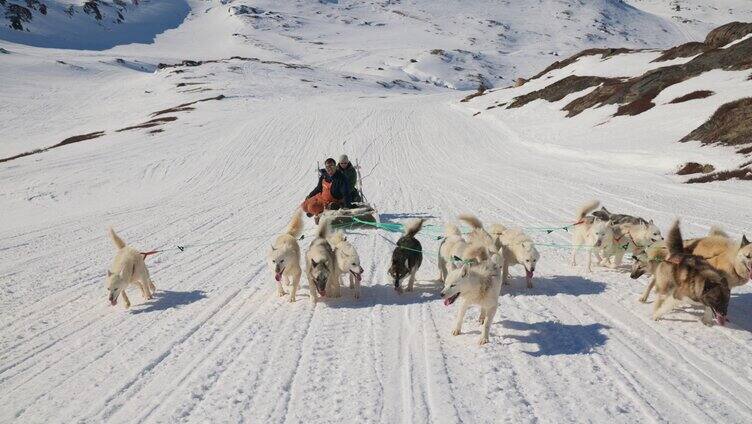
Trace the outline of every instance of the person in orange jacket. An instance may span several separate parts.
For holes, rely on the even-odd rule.
[[[326,168],[321,170],[317,186],[310,193],[301,205],[301,207],[308,217],[315,216],[317,217],[327,208],[331,209],[341,207],[349,207],[350,203],[350,197],[348,180],[344,173],[337,169],[336,161],[332,158],[328,158],[324,163]]]

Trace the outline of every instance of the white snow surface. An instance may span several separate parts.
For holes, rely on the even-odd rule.
[[[52,145],[72,136],[104,130],[104,136],[0,164],[0,422],[749,422],[752,418],[752,294],[749,284],[733,290],[727,328],[702,326],[697,307],[682,307],[656,323],[649,318],[652,305],[636,302],[647,280],[629,280],[628,271],[597,268],[592,274],[569,264],[567,233],[535,230],[571,224],[577,207],[596,197],[612,210],[654,219],[664,231],[679,216],[686,237],[701,236],[716,224],[737,238],[750,233],[750,183],[733,181],[688,186],[672,174],[676,164],[693,159],[724,168],[741,160],[731,149],[676,143],[723,103],[752,94],[745,72],[712,71],[667,89],[656,100],[656,107],[636,117],[611,118],[614,107],[597,108],[570,119],[559,109],[580,92],[555,103],[537,101],[519,109],[487,108],[576,72],[630,77],[653,67],[654,50],[602,60],[589,56],[519,88],[499,90],[460,104],[468,73],[448,71],[454,66],[485,70],[486,75],[529,76],[560,56],[598,45],[662,48],[705,34],[657,12],[658,2],[522,2],[443,2],[421,1],[348,2],[192,1],[185,21],[146,44],[121,44],[107,50],[18,44],[0,32],[0,75],[0,159]],[[439,242],[429,228],[418,236],[426,252],[416,292],[397,295],[386,274],[396,234],[361,229],[349,232],[365,267],[361,300],[344,288],[342,297],[310,305],[306,280],[295,304],[277,296],[264,254],[315,182],[315,162],[344,152],[361,161],[365,192],[388,223],[423,217],[438,226],[468,211],[485,222],[527,227],[542,253],[532,289],[525,289],[521,271],[513,268],[512,285],[504,288],[488,345],[478,346],[478,310],[470,309],[461,336],[450,335],[457,307],[445,307],[437,293],[435,255]],[[150,302],[131,289],[132,309],[108,306],[103,278],[115,251],[105,233],[110,225],[139,250],[168,249],[145,260],[158,289]],[[164,114],[178,119],[147,129],[115,131],[154,119],[153,112],[222,94],[226,98],[193,104],[195,109]],[[727,7],[695,16],[712,27],[739,18],[742,2],[727,1]],[[710,98],[672,105],[666,102],[700,88],[716,92]],[[191,67],[157,69],[158,64],[187,60],[224,60]],[[452,63],[427,62],[433,48],[452,53]],[[257,18],[229,11],[241,4],[264,10]],[[486,18],[506,23],[511,29],[488,28]],[[590,28],[603,39],[576,38]],[[510,34],[514,41],[496,39],[497,31]],[[696,0],[691,10],[710,10]]]

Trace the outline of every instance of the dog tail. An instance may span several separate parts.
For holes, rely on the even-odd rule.
[[[715,225],[711,227],[708,235],[711,236],[717,236],[725,238],[729,238],[729,236],[724,230],[719,227]]]
[[[337,230],[329,239],[330,244],[335,245],[339,244],[340,243],[346,239],[342,230]]]
[[[325,219],[321,219],[318,227],[317,236],[318,238],[322,238],[326,239],[328,234],[329,234],[329,220]]]
[[[122,249],[126,246],[125,242],[117,235],[112,227],[110,227],[109,230],[109,235],[113,243],[118,249]]]
[[[576,217],[576,219],[578,222],[585,218],[585,216],[596,209],[600,204],[601,203],[597,200],[592,200],[586,204],[581,207],[578,211]]]
[[[489,233],[492,235],[502,235],[507,229],[504,225],[500,224],[492,224],[489,229]]]
[[[303,229],[303,225],[302,214],[300,210],[298,209],[292,218],[286,230],[286,233],[295,238],[299,238],[301,234]]]
[[[445,223],[445,233],[444,233],[446,237],[454,236],[461,237],[461,233],[459,229],[455,224],[451,223],[447,223],[446,225]]]
[[[680,221],[676,220],[669,231],[666,241],[669,253],[669,256],[680,255],[684,253],[683,242],[682,235],[680,229],[679,222]]]
[[[405,235],[409,237],[413,237],[421,230],[423,223],[426,219],[416,219],[405,225],[404,229]]]
[[[478,218],[473,215],[469,214],[461,214],[457,217],[469,225],[474,229],[480,229],[484,228],[482,223]]]

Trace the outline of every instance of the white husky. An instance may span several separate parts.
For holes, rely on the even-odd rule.
[[[267,255],[269,266],[272,270],[277,287],[277,294],[281,297],[286,294],[283,288],[282,281],[284,277],[286,285],[291,286],[290,298],[289,302],[295,302],[301,276],[300,257],[300,248],[297,240],[301,235],[303,227],[301,212],[298,210],[293,217],[284,233],[278,236],[273,243],[270,250]]]
[[[354,289],[354,298],[357,299],[360,297],[360,289],[363,270],[361,266],[359,256],[354,247],[347,240],[341,229],[329,238],[329,242],[333,248],[335,253],[338,273],[338,279],[344,274],[349,274],[350,289]]]
[[[460,231],[455,224],[446,223],[444,237],[440,245],[438,257],[439,280],[444,282],[449,272],[457,268],[455,264],[455,258],[462,258],[464,251],[468,245],[462,236]]]
[[[318,300],[317,291],[320,296],[336,297],[340,297],[339,272],[335,254],[327,239],[329,228],[329,223],[326,219],[322,219],[319,224],[318,229],[317,236],[311,243],[306,253],[306,274],[309,285],[311,301],[315,304]]]
[[[576,222],[573,230],[572,265],[576,267],[576,259],[577,251],[582,245],[586,246],[588,258],[587,267],[588,271],[592,273],[592,258],[594,254],[600,263],[613,254],[614,246],[614,233],[610,223],[606,221],[587,215],[598,207],[600,203],[599,201],[593,201],[580,208],[576,216]]]
[[[112,265],[107,274],[107,285],[109,293],[109,301],[112,306],[116,305],[118,298],[121,294],[125,302],[125,307],[129,308],[131,304],[125,290],[129,284],[133,284],[139,287],[145,300],[151,299],[153,294],[156,289],[150,277],[144,262],[144,257],[141,253],[129,246],[110,228],[109,233],[111,239],[118,250]]]
[[[540,257],[540,255],[534,244],[533,240],[520,229],[508,229],[502,225],[498,224],[493,224],[490,229],[491,236],[494,237],[495,246],[500,252],[503,258],[502,280],[503,284],[508,284],[509,270],[509,266],[521,265],[525,268],[527,288],[532,288],[532,280],[537,262]]]
[[[601,209],[592,213],[593,216],[601,220],[608,221],[614,230],[614,249],[610,252],[613,257],[612,262],[609,263],[609,257],[607,256],[604,264],[615,268],[620,266],[623,260],[625,253],[629,251],[635,256],[643,254],[646,248],[657,242],[663,241],[660,229],[654,224],[653,220],[647,220],[642,218],[624,214],[614,214],[610,212],[603,206]]]
[[[478,344],[482,345],[488,342],[490,326],[495,316],[498,305],[498,299],[501,289],[501,283],[500,272],[502,260],[501,255],[493,254],[489,260],[477,265],[470,265],[466,264],[461,267],[450,272],[447,277],[444,288],[441,293],[445,305],[452,305],[459,297],[462,301],[456,319],[452,335],[460,335],[466,311],[472,305],[478,305],[481,309],[481,317],[483,328]]]

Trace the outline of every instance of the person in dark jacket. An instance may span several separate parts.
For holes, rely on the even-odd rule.
[[[311,192],[301,206],[303,210],[309,217],[318,215],[328,208],[330,209],[338,207],[349,207],[350,203],[350,196],[347,178],[344,173],[338,170],[334,158],[328,158],[325,162],[325,169],[321,170],[317,186]]]
[[[343,154],[339,157],[338,166],[338,171],[342,172],[346,176],[348,183],[348,189],[350,196],[350,202],[360,202],[361,198],[359,193],[357,189],[357,172],[350,162],[348,156]]]

